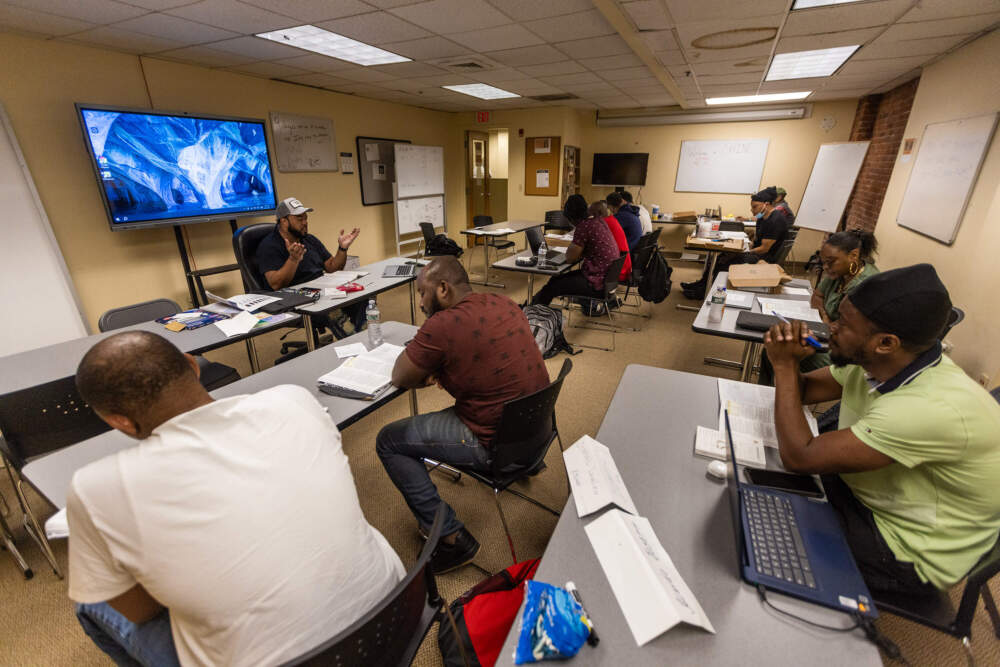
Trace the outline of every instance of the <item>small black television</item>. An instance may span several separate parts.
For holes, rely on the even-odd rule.
[[[617,186],[645,186],[649,153],[595,153],[594,157],[591,181],[592,185]]]
[[[113,231],[205,222],[268,214],[276,208],[275,185],[264,120],[78,104],[76,109],[98,183],[110,226]]]

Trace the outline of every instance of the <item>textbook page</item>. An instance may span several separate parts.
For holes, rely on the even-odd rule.
[[[696,454],[725,461],[728,457],[728,449],[725,436],[718,431],[698,425],[696,434],[695,447]],[[737,463],[744,466],[759,468],[766,468],[766,456],[763,441],[742,435],[734,437],[734,447],[736,454]]]
[[[247,312],[252,312],[265,305],[275,302],[280,301],[281,297],[259,294],[245,294],[235,295],[227,299],[218,296],[206,290],[206,295],[211,299]]]
[[[775,313],[787,319],[799,320],[811,322],[823,322],[818,310],[811,307],[809,301],[788,299],[769,299],[758,297],[758,301],[761,306],[761,313],[769,315]]]
[[[325,274],[307,282],[294,286],[297,287],[334,288],[356,280],[361,275],[359,272],[345,271],[336,271],[336,272]]]
[[[632,514],[637,514],[637,509],[622,479],[608,447],[585,434],[563,454],[578,514],[581,518],[612,504]]]
[[[385,343],[377,348],[361,355],[350,358],[334,370],[318,378],[319,383],[350,390],[368,395],[375,395],[391,383],[391,377],[396,358],[403,351],[403,347]]]

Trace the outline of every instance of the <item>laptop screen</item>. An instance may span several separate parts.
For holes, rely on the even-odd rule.
[[[740,486],[738,475],[738,470],[730,426],[728,410],[725,410],[725,415],[728,458],[727,473],[727,490],[736,543],[737,567],[737,576],[742,577],[744,562],[744,553],[745,545],[739,492]]]

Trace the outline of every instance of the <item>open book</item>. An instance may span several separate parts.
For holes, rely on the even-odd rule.
[[[227,299],[214,294],[206,290],[206,295],[213,301],[219,303],[248,312],[252,312],[268,304],[280,301],[280,297],[261,294],[243,294],[235,295]]]
[[[388,391],[391,387],[391,378],[396,359],[404,348],[390,343],[384,343],[375,349],[348,359],[334,370],[327,373],[318,379],[318,388],[325,393],[337,396],[366,400],[374,400]]]

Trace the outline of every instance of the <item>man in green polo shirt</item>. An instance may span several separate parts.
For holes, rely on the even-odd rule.
[[[923,593],[955,585],[997,541],[1000,524],[1000,405],[945,355],[939,340],[952,309],[948,292],[929,263],[880,273],[857,286],[841,303],[839,319],[831,324],[831,357],[835,365],[800,375],[797,364],[808,353],[805,342],[808,330],[800,321],[773,327],[763,340],[776,373],[776,425],[782,462],[789,471],[822,474],[828,500],[835,509],[862,574],[871,589]],[[813,437],[802,413],[802,404],[841,399],[839,430]]]

